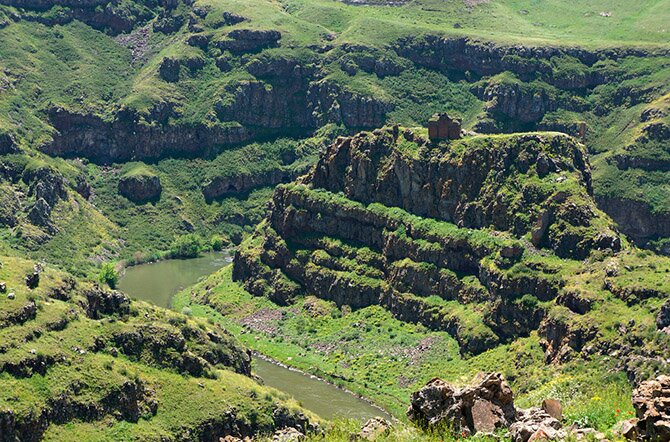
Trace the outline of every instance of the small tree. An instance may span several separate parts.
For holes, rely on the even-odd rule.
[[[98,278],[99,282],[103,284],[107,284],[111,289],[115,289],[117,285],[118,281],[118,274],[115,268],[114,264],[108,262],[103,264],[100,271]]]
[[[197,235],[192,234],[188,234],[179,237],[174,241],[171,250],[172,256],[178,258],[193,258],[198,257],[203,248],[201,240]]]
[[[224,243],[224,238],[218,235],[214,235],[211,239],[210,243],[212,250],[216,251],[220,251],[223,249]]]

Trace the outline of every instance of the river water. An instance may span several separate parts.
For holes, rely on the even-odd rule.
[[[299,372],[291,370],[268,361],[255,357],[253,363],[253,369],[264,381],[265,385],[279,389],[290,394],[306,408],[326,419],[343,418],[357,419],[362,421],[375,416],[390,417],[386,413],[353,395],[321,380]],[[210,253],[198,258],[186,260],[167,260],[127,268],[119,280],[119,289],[131,296],[164,307],[169,307],[173,296],[180,291],[231,262],[229,253]]]

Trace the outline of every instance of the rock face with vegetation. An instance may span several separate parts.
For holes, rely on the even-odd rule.
[[[123,175],[119,181],[118,188],[120,194],[132,201],[138,203],[142,203],[159,199],[162,191],[160,178],[151,171],[147,169],[134,169]]]
[[[309,174],[290,185],[279,186],[275,192],[270,213],[251,238],[241,245],[235,258],[233,274],[253,295],[266,296],[278,304],[289,304],[310,293],[339,305],[359,309],[374,305],[384,306],[398,319],[448,333],[456,339],[464,355],[475,355],[534,332],[539,334],[548,362],[565,362],[579,354],[599,352],[622,346],[630,352],[623,360],[666,367],[660,355],[667,344],[660,344],[650,354],[634,356],[637,350],[624,343],[628,338],[606,334],[606,319],[592,307],[596,299],[608,304],[610,298],[624,299],[631,305],[667,297],[666,260],[656,274],[635,284],[619,266],[631,257],[610,218],[596,208],[590,189],[590,166],[582,145],[565,135],[547,133],[501,136],[477,136],[433,144],[413,132],[395,126],[336,140]],[[591,263],[581,276],[574,273],[586,257]],[[657,291],[654,278],[666,279]]]

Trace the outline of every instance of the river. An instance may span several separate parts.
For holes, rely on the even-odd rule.
[[[289,393],[306,408],[326,419],[343,418],[357,419],[362,421],[375,416],[390,417],[386,413],[350,393],[318,379],[297,371],[290,370],[277,364],[255,357],[253,361],[253,369],[264,381],[267,385]],[[131,296],[164,307],[169,307],[173,296],[180,291],[231,262],[230,254],[225,253],[210,253],[198,258],[186,260],[166,260],[127,268],[119,280],[119,289]]]

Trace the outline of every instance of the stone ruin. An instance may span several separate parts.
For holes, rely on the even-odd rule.
[[[429,137],[431,141],[435,142],[447,140],[453,140],[461,138],[461,129],[462,121],[459,119],[452,118],[446,113],[436,113],[429,119],[428,124]]]

